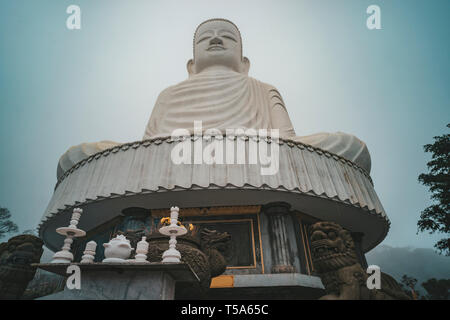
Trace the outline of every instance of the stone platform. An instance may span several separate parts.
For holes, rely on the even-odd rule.
[[[245,159],[249,159],[253,144],[268,151],[274,143],[279,149],[279,170],[274,175],[261,175],[262,164],[222,164],[218,165],[198,164],[175,164],[170,160],[173,148],[179,141],[170,137],[128,143],[100,152],[81,161],[59,178],[51,200],[44,214],[39,227],[39,234],[49,249],[56,251],[60,249],[64,239],[53,231],[68,222],[74,207],[81,207],[84,211],[78,227],[88,233],[120,216],[125,209],[135,207],[151,210],[169,208],[175,204],[180,207],[182,218],[186,208],[221,206],[235,206],[264,205],[274,202],[290,203],[291,209],[323,221],[334,221],[350,231],[365,234],[360,246],[365,253],[384,239],[389,229],[389,222],[368,173],[349,160],[314,147],[285,139],[274,141],[259,138],[243,136],[236,139],[235,143],[242,143],[245,147]],[[204,139],[204,145],[214,142],[216,138]],[[196,151],[191,143],[191,155]]]
[[[326,294],[324,287],[319,277],[306,275],[298,273],[287,273],[285,274],[250,274],[222,275],[213,279],[210,289],[206,297],[201,297],[194,296],[188,291],[183,291],[184,284],[180,284],[177,288],[175,300],[190,300],[194,299],[203,300],[287,300],[312,300],[317,299]]]
[[[200,280],[197,276],[187,264],[181,263],[168,264],[156,263],[137,263],[115,264],[98,263],[86,264],[75,263],[69,264],[36,264],[32,265],[47,271],[64,276],[71,275],[65,272],[70,265],[75,265],[81,268],[81,289],[68,289],[66,285],[64,291],[40,298],[40,300],[173,300],[175,296],[175,284],[178,282],[190,282],[195,283]]]

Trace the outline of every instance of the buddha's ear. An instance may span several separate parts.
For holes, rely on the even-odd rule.
[[[249,71],[250,66],[250,62],[248,58],[247,57],[243,57],[242,61],[243,63],[243,68],[242,73],[246,74],[247,76]]]
[[[193,75],[194,73],[194,64],[193,59],[190,59],[187,63],[187,69],[189,76],[189,77]]]

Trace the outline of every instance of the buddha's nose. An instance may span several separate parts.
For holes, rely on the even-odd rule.
[[[223,41],[219,38],[218,37],[214,37],[214,38],[210,40],[210,45],[223,45]]]

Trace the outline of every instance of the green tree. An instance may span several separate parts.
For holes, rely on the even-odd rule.
[[[11,214],[7,208],[0,207],[0,239],[4,237],[7,234],[13,232],[18,232],[18,227],[11,219]]]
[[[418,291],[415,289],[415,285],[416,285],[418,280],[412,277],[406,276],[408,275],[403,275],[401,279],[401,284],[404,290],[406,294],[410,296],[412,299],[417,300],[419,295],[420,295]],[[405,286],[407,289],[404,288]]]
[[[450,298],[450,279],[443,279],[437,280],[433,278],[422,283],[422,286],[427,292],[426,298],[432,300],[449,300]]]
[[[424,151],[432,153],[432,159],[427,164],[429,172],[425,173],[419,175],[419,182],[428,187],[431,193],[431,198],[435,202],[423,211],[418,222],[418,230],[421,232],[428,230],[431,234],[437,232],[448,234],[450,233],[450,142],[450,134],[434,137],[434,143],[425,145]],[[450,256],[450,238],[447,236],[440,240],[435,244],[435,248],[442,254]],[[450,123],[446,126],[450,129]]]

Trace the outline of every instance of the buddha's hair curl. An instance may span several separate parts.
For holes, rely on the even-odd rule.
[[[195,61],[195,39],[198,31],[201,26],[207,23],[215,21],[219,21],[226,22],[234,26],[238,33],[241,47],[241,59],[243,59],[243,45],[241,33],[238,27],[231,21],[227,19],[221,18],[213,18],[202,22],[202,23],[198,25],[194,33],[193,42],[193,58]]]

